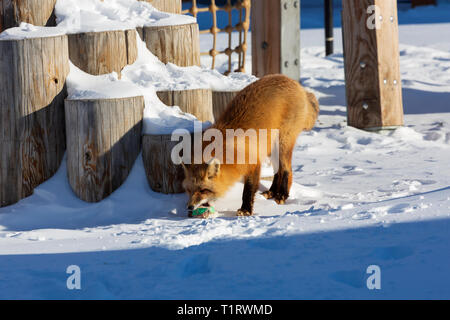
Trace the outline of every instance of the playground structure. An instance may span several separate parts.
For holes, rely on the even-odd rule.
[[[133,63],[137,59],[136,31],[152,53],[165,63],[169,62],[182,66],[200,65],[199,34],[211,32],[213,36],[213,49],[207,53],[214,59],[219,54],[226,54],[229,58],[230,73],[232,52],[239,54],[239,71],[244,71],[247,34],[250,23],[250,7],[253,11],[252,28],[252,45],[253,73],[259,77],[272,73],[283,73],[295,79],[300,80],[300,42],[298,29],[300,2],[296,0],[243,0],[233,4],[228,0],[225,7],[218,7],[213,0],[209,8],[199,8],[194,0],[190,13],[194,16],[207,10],[213,12],[215,17],[218,10],[240,10],[240,24],[220,30],[215,22],[210,30],[200,32],[197,24],[170,26],[146,27],[135,30],[94,32],[17,40],[0,40],[0,206],[10,205],[31,194],[34,188],[51,177],[59,167],[67,144],[67,165],[69,182],[75,194],[84,201],[93,202],[101,201],[124,183],[141,149],[149,185],[155,191],[165,193],[183,192],[181,185],[183,174],[181,167],[170,162],[170,153],[174,143],[167,134],[141,136],[144,104],[142,96],[114,99],[67,100],[65,81],[69,71],[69,59],[82,70],[93,75],[107,74],[114,71],[119,74],[124,67]],[[349,125],[364,129],[377,129],[403,125],[403,118],[399,67],[396,0],[364,0],[356,5],[354,1],[344,0],[343,23]],[[192,114],[202,121],[212,121],[219,116],[237,92],[198,89],[194,90],[169,90],[157,92],[158,96],[167,106],[179,105],[182,110]],[[1,1],[0,28],[14,27],[23,21],[43,26],[51,24],[54,0],[45,0],[45,5],[39,0]],[[221,53],[215,49],[217,32],[227,32],[230,40],[233,29],[240,34],[239,46],[231,49],[231,39],[227,49]],[[157,8],[177,13],[181,12],[181,0],[146,0]],[[382,22],[382,28],[369,29],[365,27],[368,16],[366,9],[372,5],[378,6],[382,12],[375,18]]]
[[[235,71],[238,72],[245,72],[245,68],[247,47],[247,37],[250,24],[251,0],[239,0],[233,5],[231,0],[226,0],[226,4],[221,7],[217,5],[215,0],[211,0],[209,7],[199,7],[196,0],[192,0],[192,6],[188,9],[183,11],[184,14],[190,14],[196,17],[200,14],[208,12],[212,14],[212,25],[210,29],[201,31],[200,34],[209,34],[207,33],[213,34],[212,49],[207,52],[202,52],[201,55],[208,55],[212,57],[212,64],[211,69],[215,68],[217,54],[218,55],[224,54],[228,56],[228,69],[225,74]],[[228,35],[228,47],[222,51],[217,51],[217,35],[221,32],[226,32]],[[223,29],[218,28],[218,23],[217,15],[218,11],[224,11],[228,13],[228,25]],[[237,46],[233,48],[232,45],[232,35],[233,31],[237,31],[239,34],[239,42]],[[239,22],[233,26],[232,19],[232,10],[239,10]],[[232,70],[232,56],[234,52],[238,55],[238,67],[236,70]]]

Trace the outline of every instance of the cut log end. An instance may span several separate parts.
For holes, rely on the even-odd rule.
[[[66,95],[65,81],[69,71],[69,62],[67,44],[67,36],[0,41],[0,206],[10,205],[32,194],[34,188],[51,177],[58,169],[65,151],[65,144],[64,99]]]
[[[224,112],[230,103],[238,93],[240,91],[213,91],[212,93],[213,105],[213,109],[215,121],[217,121]]]
[[[142,0],[148,2],[155,8],[161,11],[166,12],[178,14],[181,14],[182,8],[182,0]]]
[[[54,24],[54,17],[53,13],[56,0],[0,0],[0,32],[6,29],[19,26],[21,22],[24,22],[32,24],[36,26],[49,26]]]
[[[182,184],[184,177],[184,172],[182,166],[174,164],[171,158],[172,148],[179,142],[171,141],[171,135],[144,135],[143,140],[143,157],[148,183],[153,191],[166,194],[179,193],[183,193],[184,191]]]
[[[168,106],[179,106],[182,111],[194,115],[198,120],[203,122],[207,121],[214,122],[213,106],[212,95],[212,91],[209,89],[195,89],[191,90],[187,90],[163,91],[157,92],[158,97],[162,102]]]
[[[137,58],[137,53],[136,30],[118,31],[92,32],[69,35],[69,53],[71,62],[82,70],[90,74],[95,75],[107,74],[112,72],[116,72],[120,75],[122,68],[135,62]]]
[[[144,103],[144,98],[142,96],[118,99],[86,100],[65,100],[67,136],[67,166],[69,182],[75,194],[81,199],[87,202],[97,202],[104,199],[121,186],[128,176],[141,149],[141,140]]]
[[[199,28],[197,23],[190,24],[136,28],[141,38],[146,44],[147,48],[165,64],[170,63],[180,66],[200,66]]]

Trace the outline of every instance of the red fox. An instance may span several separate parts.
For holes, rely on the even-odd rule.
[[[265,138],[258,137],[258,144],[260,139],[267,139],[268,157],[272,154],[274,135],[270,134],[274,129],[278,130],[278,170],[274,176],[270,189],[262,194],[268,199],[273,199],[279,204],[284,204],[289,195],[289,191],[292,184],[292,170],[291,166],[293,150],[298,136],[303,130],[312,130],[319,113],[319,104],[314,94],[308,92],[297,82],[282,75],[270,75],[264,77],[243,89],[229,104],[223,113],[211,128],[221,131],[225,137],[227,129],[257,130],[266,129],[269,133]],[[223,146],[224,154],[229,151],[239,151],[238,148],[245,148],[245,163],[237,163],[235,155],[231,164],[215,157],[200,164],[182,164],[186,175],[182,185],[189,196],[187,207],[191,217],[192,211],[202,206],[209,206],[209,203],[223,196],[229,188],[242,178],[244,185],[241,208],[237,212],[237,216],[249,216],[253,214],[254,197],[259,186],[261,163],[266,159],[261,159],[258,148],[252,148],[249,141],[237,146],[234,138],[224,140]],[[256,151],[256,162],[251,163],[247,160],[253,156]]]

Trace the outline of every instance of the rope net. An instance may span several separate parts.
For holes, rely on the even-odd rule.
[[[197,4],[197,0],[192,0],[192,7],[182,12],[184,14],[190,14],[197,18],[198,14],[203,14],[210,13],[212,16],[212,28],[205,30],[201,30],[199,34],[212,34],[213,38],[212,45],[212,49],[207,52],[201,52],[202,56],[208,55],[212,57],[212,70],[216,67],[217,55],[224,55],[228,56],[228,69],[224,74],[228,74],[233,71],[240,72],[245,72],[248,33],[250,22],[251,0],[237,0],[233,5],[232,0],[226,0],[225,5],[221,6],[217,5],[215,0],[211,0],[209,6],[205,7],[199,7]],[[228,47],[220,51],[217,48],[217,38],[219,32],[224,32],[228,34]],[[228,25],[223,28],[218,28],[218,14],[221,10],[228,14]],[[238,67],[236,70],[232,70],[232,57],[233,53],[238,54]],[[232,35],[233,31],[238,31],[238,45],[233,47]],[[233,11],[235,10],[239,11],[239,19],[238,23],[233,25]]]

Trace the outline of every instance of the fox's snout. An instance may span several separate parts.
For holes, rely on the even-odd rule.
[[[201,206],[206,204],[209,202],[209,198],[204,195],[203,195],[200,193],[189,194],[189,200],[187,204],[187,209],[191,211],[196,209]]]
[[[183,183],[183,187],[188,195],[189,199],[187,205],[187,209],[190,211],[195,210],[202,206],[209,206],[209,202],[218,198],[217,187],[217,178],[220,168],[220,163],[217,159],[213,159],[207,163],[199,165],[183,165],[185,176]]]

